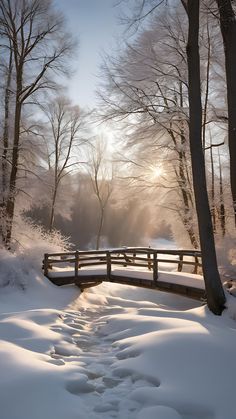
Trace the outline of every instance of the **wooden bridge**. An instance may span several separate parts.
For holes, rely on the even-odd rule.
[[[82,290],[89,287],[97,285],[104,281],[148,288],[175,293],[197,299],[205,299],[205,288],[203,278],[197,273],[201,273],[201,252],[193,250],[168,250],[137,247],[139,248],[124,248],[108,250],[100,250],[76,251],[70,252],[45,254],[43,264],[44,275],[52,282],[57,285],[76,284]],[[188,269],[188,274],[181,274]],[[170,265],[173,267],[170,272]],[[165,271],[167,266],[169,271]]]

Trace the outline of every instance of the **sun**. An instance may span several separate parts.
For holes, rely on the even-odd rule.
[[[156,180],[162,176],[163,174],[163,169],[161,165],[155,165],[150,168],[150,176],[151,180]]]

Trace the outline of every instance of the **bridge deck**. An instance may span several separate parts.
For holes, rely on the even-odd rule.
[[[48,277],[50,281],[57,285],[75,284],[79,286],[82,290],[88,287],[97,285],[104,281],[148,288],[160,290],[188,296],[192,298],[201,299],[205,298],[205,289],[203,277],[197,274],[197,270],[201,267],[201,253],[196,251],[170,250],[172,251],[146,248],[121,249],[97,251],[87,251],[52,254],[46,254],[43,261],[44,274]],[[194,273],[186,273],[182,272],[183,266],[194,269]],[[173,272],[173,266],[177,266],[177,272]],[[169,272],[162,270],[166,268],[171,269]]]

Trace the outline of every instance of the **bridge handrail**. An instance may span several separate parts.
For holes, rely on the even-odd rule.
[[[158,275],[158,263],[176,263],[178,266],[177,270],[181,272],[184,265],[190,265],[194,266],[194,273],[197,274],[198,270],[202,265],[199,259],[201,259],[201,250],[186,250],[182,249],[178,250],[174,249],[161,249],[142,247],[123,247],[121,248],[94,250],[88,250],[53,253],[46,253],[44,256],[43,267],[45,276],[48,276],[53,264],[68,263],[74,263],[74,268],[75,276],[78,276],[78,270],[83,267],[88,266],[103,265],[107,265],[107,272],[108,278],[111,274],[111,269],[112,265],[131,266],[136,266],[146,267],[150,270],[153,270],[153,277],[154,281],[157,281]],[[164,255],[179,256],[179,259],[167,259],[159,258],[158,255]],[[184,260],[184,256],[189,256],[194,257],[194,261]],[[139,255],[144,255],[147,257],[142,257]]]
[[[106,254],[106,252],[113,253],[135,253],[135,252],[139,253],[156,252],[162,254],[169,254],[176,255],[183,254],[187,256],[196,256],[194,255],[201,257],[201,251],[199,250],[189,249],[191,250],[185,249],[179,249],[181,250],[173,249],[162,249],[147,247],[124,247],[120,248],[105,249],[97,250],[81,250],[78,252],[82,255],[93,255]],[[53,256],[60,256],[73,255],[77,252],[75,251],[69,251],[71,252],[47,253],[48,257]]]

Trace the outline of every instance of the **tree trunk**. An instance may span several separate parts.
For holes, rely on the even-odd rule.
[[[218,151],[219,169],[219,173],[220,191],[220,200],[219,215],[221,228],[222,236],[224,237],[226,232],[225,207],[224,201],[223,184],[222,168],[221,163],[220,153],[218,147]]]
[[[96,242],[96,250],[99,250],[100,246],[101,234],[103,226],[104,220],[104,208],[101,208],[101,212],[100,217],[98,230]]]
[[[189,26],[187,50],[189,88],[189,110],[190,120],[189,124],[190,134],[190,147],[193,178],[193,183],[199,229],[200,244],[201,246],[203,271],[207,297],[207,303],[210,310],[216,314],[221,314],[224,308],[225,297],[217,266],[214,238],[210,211],[207,191],[204,156],[202,146],[202,113],[200,75],[200,61],[198,41],[199,31],[199,0],[188,0],[187,13],[188,11]]]
[[[7,171],[8,173],[7,166],[8,168],[7,158],[9,146],[9,114],[10,94],[11,94],[10,90],[12,74],[12,66],[13,68],[12,59],[12,51],[10,51],[9,62],[7,72],[7,76],[5,92],[4,103],[4,118],[3,139],[3,143],[2,166],[2,194],[3,206],[5,207],[6,196],[7,192],[7,182],[8,184],[7,175]]]
[[[198,249],[199,246],[198,243],[191,220],[191,212],[189,200],[188,189],[188,185],[186,177],[184,171],[184,162],[185,156],[183,152],[179,152],[179,167],[180,189],[183,201],[184,207],[182,219],[183,219],[183,222],[191,243],[194,249]]]
[[[2,193],[1,210],[0,233],[2,237],[4,243],[6,239],[6,226],[4,225],[6,222],[6,203],[8,191],[8,164],[7,160],[9,148],[9,114],[10,94],[10,90],[12,74],[13,63],[12,62],[12,51],[10,51],[9,62],[7,72],[7,77],[5,90],[4,103],[4,117],[3,138],[3,142],[2,165]]]
[[[55,205],[57,193],[57,187],[55,187],[53,193],[51,208],[50,216],[49,227],[49,228],[50,233],[53,229],[55,216]]]
[[[231,191],[233,202],[235,222],[236,225],[236,17],[233,9],[231,0],[216,0],[217,2],[220,15],[220,22],[225,54],[225,63],[227,87],[228,118],[228,140],[230,160],[230,173]]]
[[[210,155],[211,173],[211,213],[212,217],[213,229],[214,233],[216,233],[216,214],[215,195],[215,172],[214,167],[213,150],[211,146],[210,148]],[[211,144],[212,146],[212,141]]]
[[[22,105],[19,99],[18,94],[16,98],[15,113],[14,139],[11,165],[11,170],[9,188],[9,192],[6,207],[7,227],[6,231],[5,244],[7,248],[10,248],[10,244],[12,235],[12,231],[14,212],[15,206],[16,188],[17,172],[18,168],[19,150],[20,129],[21,115]]]

